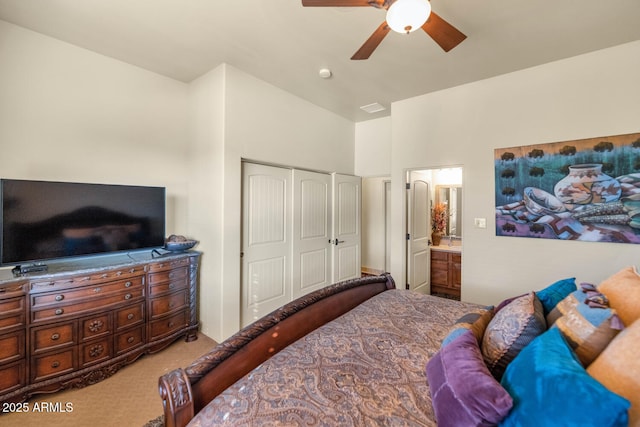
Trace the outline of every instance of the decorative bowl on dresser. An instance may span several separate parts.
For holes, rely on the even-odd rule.
[[[0,271],[0,402],[21,402],[38,393],[49,393],[73,387],[80,388],[101,381],[144,354],[160,351],[182,336],[188,341],[196,340],[198,324],[196,305],[197,280],[200,252],[190,251],[156,256],[152,253],[133,253],[132,257],[125,255],[96,257],[50,264],[48,271],[15,276],[10,272]]]

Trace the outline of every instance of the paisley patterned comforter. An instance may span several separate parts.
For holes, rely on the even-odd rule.
[[[416,293],[411,291],[394,289],[378,294],[342,316],[310,333],[273,356],[215,398],[191,420],[191,426],[436,426],[425,376],[425,363],[438,349],[442,340],[457,318],[478,306]]]

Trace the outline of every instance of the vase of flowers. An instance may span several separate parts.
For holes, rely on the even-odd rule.
[[[432,233],[432,244],[437,247],[440,243],[441,239],[445,233],[447,216],[447,205],[444,203],[436,203],[433,208],[431,217]]]

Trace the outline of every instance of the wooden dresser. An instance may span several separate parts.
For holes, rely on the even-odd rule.
[[[431,266],[430,271],[431,285],[431,293],[435,295],[441,295],[455,299],[460,299],[461,291],[461,270],[462,256],[460,250],[451,250],[431,248],[431,254],[430,258]]]
[[[188,341],[195,340],[198,326],[196,303],[197,280],[200,252],[191,251],[182,253],[154,256],[150,253],[89,258],[68,262],[52,263],[46,273],[35,273],[14,277],[10,271],[2,271],[0,278],[0,402],[19,402],[39,393],[48,393],[72,387],[81,387],[101,381],[144,354],[157,352],[183,336]]]

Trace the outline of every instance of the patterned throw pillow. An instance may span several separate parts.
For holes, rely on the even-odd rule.
[[[634,323],[617,335],[592,364],[587,368],[587,372],[610,390],[628,399],[632,403],[629,412],[629,426],[640,426],[640,358],[638,354],[640,342],[640,320],[636,320]]]
[[[601,292],[607,297],[611,308],[615,309],[625,325],[630,325],[636,320],[640,318],[640,276],[634,267],[627,267],[602,282],[597,288]]]
[[[466,314],[458,319],[442,342],[441,346],[445,346],[468,330],[471,330],[480,345],[486,328],[493,316],[493,306],[488,306]]]
[[[484,360],[493,376],[499,381],[508,365],[526,345],[546,330],[546,322],[544,317],[542,305],[533,291],[515,299],[495,314],[485,331],[481,347]]]
[[[439,350],[428,362],[426,368],[426,373],[437,423],[439,427],[482,426],[495,425],[505,417],[513,405],[513,401],[507,392],[491,375],[483,361],[476,337],[470,330],[465,330],[461,335]]]
[[[585,367],[589,365],[605,348],[624,326],[613,309],[609,308],[593,308],[587,302],[587,293],[580,289],[574,292],[559,303],[547,316],[547,323],[550,328],[558,328],[562,333]]]
[[[576,426],[585,427],[627,427],[629,402],[625,399],[610,391],[588,374],[565,341],[558,329],[551,329],[537,338],[519,354],[506,370],[501,383],[513,398],[514,406],[505,419],[500,423],[501,427]]]

